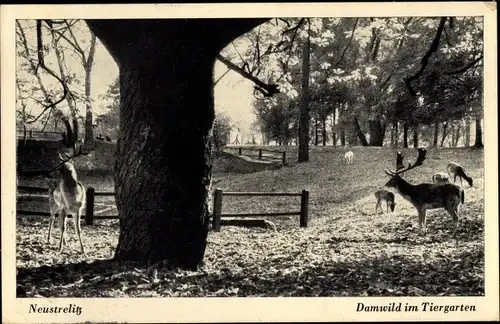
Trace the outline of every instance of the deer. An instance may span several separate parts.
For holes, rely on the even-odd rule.
[[[457,231],[460,208],[464,203],[464,189],[452,183],[438,183],[434,184],[428,183],[422,183],[415,185],[408,182],[401,177],[402,174],[410,170],[423,164],[427,152],[425,148],[419,148],[417,161],[411,165],[410,161],[405,168],[402,163],[402,153],[398,151],[396,172],[388,168],[384,171],[390,178],[385,186],[396,190],[398,194],[411,203],[418,210],[418,219],[420,231],[422,235],[426,235],[426,213],[428,209],[433,209],[444,208],[451,216],[454,222],[453,231],[453,237],[455,237]]]
[[[347,164],[352,164],[353,162],[354,157],[354,153],[351,151],[349,151],[345,153],[344,158],[344,163]]]
[[[466,175],[466,174],[463,168],[460,164],[454,162],[450,162],[447,167],[447,170],[450,178],[450,180],[453,175],[453,182],[455,183],[457,176],[459,177],[462,188],[463,186],[462,178],[464,178],[471,188],[473,185],[473,179]]]
[[[381,205],[382,201],[386,201],[387,213],[388,213],[390,207],[391,212],[394,212],[395,206],[396,205],[395,200],[395,196],[393,192],[383,189],[382,189],[375,192],[374,195],[377,201],[375,210],[375,214],[378,214],[377,213],[379,206],[382,211],[382,215],[384,211]]]
[[[66,224],[69,214],[73,217],[82,255],[85,253],[81,236],[81,226],[80,221],[86,197],[85,188],[82,183],[78,181],[76,169],[70,159],[64,158],[59,152],[59,158],[61,162],[60,168],[62,179],[56,183],[49,184],[49,195],[50,213],[51,213],[49,225],[48,243],[50,243],[50,238],[53,222],[58,218],[58,224],[61,231],[61,236],[59,242],[59,252],[62,251],[63,244],[67,244],[64,236],[66,229]]]
[[[447,174],[443,172],[437,172],[439,173],[435,173],[432,177],[432,182],[435,183],[443,183],[450,182],[448,174]]]

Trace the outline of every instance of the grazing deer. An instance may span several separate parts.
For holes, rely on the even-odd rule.
[[[473,181],[472,178],[471,178],[465,174],[463,167],[459,164],[454,162],[450,162],[447,167],[447,171],[451,180],[452,175],[453,177],[454,184],[458,175],[459,179],[460,177],[460,182],[462,187],[463,187],[462,178],[466,180],[470,187],[474,186],[473,185]]]
[[[453,238],[455,237],[457,229],[459,215],[460,205],[464,203],[464,190],[458,186],[450,183],[436,183],[438,184],[423,183],[415,185],[409,183],[399,176],[405,172],[421,165],[425,158],[426,152],[426,148],[418,148],[419,154],[417,160],[414,164],[409,163],[407,167],[397,166],[397,171],[386,170],[385,173],[391,177],[385,186],[396,189],[399,194],[413,205],[417,209],[419,218],[419,226],[423,235],[426,235],[426,213],[427,209],[445,208],[452,217],[454,224]],[[398,151],[398,158],[400,154]]]
[[[432,179],[433,183],[445,183],[450,182],[448,174],[447,174],[443,172],[438,172],[432,176]]]
[[[345,153],[344,158],[344,163],[347,164],[352,164],[353,162],[354,157],[354,153],[351,151],[349,151]]]
[[[393,211],[394,213],[395,205],[396,205],[395,200],[395,194],[387,190],[382,189],[377,191],[374,194],[377,200],[375,211],[376,215],[378,210],[379,206],[382,211],[382,213],[384,213],[383,209],[381,205],[382,201],[386,201],[387,212],[389,212],[389,207],[392,213]]]
[[[66,243],[64,236],[66,229],[67,216],[72,215],[80,244],[81,252],[85,253],[81,237],[81,227],[80,220],[85,200],[85,189],[82,183],[78,181],[76,170],[73,164],[68,159],[64,159],[59,153],[59,157],[62,162],[60,170],[61,169],[62,178],[57,185],[49,185],[51,217],[49,227],[49,236],[48,240],[50,243],[50,235],[53,221],[58,218],[58,223],[61,230],[61,235],[59,243],[59,251],[62,251],[63,242],[65,245]],[[59,213],[58,217],[56,215],[57,211]]]

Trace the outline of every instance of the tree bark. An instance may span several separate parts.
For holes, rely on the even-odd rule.
[[[453,147],[457,148],[458,144],[460,138],[460,134],[461,126],[459,125],[457,125],[455,137],[455,142],[454,140]]]
[[[336,106],[333,111],[332,118],[331,132],[332,134],[332,143],[333,147],[336,147],[337,141],[335,128],[336,110]]]
[[[413,126],[413,146],[414,148],[418,148],[419,142],[419,133],[418,124]]]
[[[364,146],[368,146],[368,143],[366,139],[365,135],[362,131],[358,121],[357,116],[354,116],[354,122],[355,132],[359,140],[361,141],[361,145]]]
[[[403,123],[403,146],[404,148],[408,148],[408,125],[405,121],[405,123]]]
[[[474,147],[477,148],[483,148],[484,146],[482,139],[482,135],[481,118],[476,118],[475,123],[475,142]]]
[[[437,148],[438,141],[439,129],[439,122],[435,122],[434,126],[433,143],[433,147],[436,148]]]
[[[91,97],[91,73],[93,65],[95,50],[96,40],[96,36],[92,33],[91,39],[90,50],[88,55],[87,60],[84,65],[85,71],[85,89],[86,105],[85,132],[85,140],[84,144],[86,149],[94,149],[93,119],[93,113]]]
[[[205,250],[209,219],[212,139],[211,130],[214,118],[212,79],[213,66],[216,56],[229,41],[259,24],[264,20],[243,19],[183,20],[171,19],[121,20],[87,20],[89,27],[104,44],[119,66],[121,99],[120,108],[120,135],[118,139],[114,175],[117,206],[120,218],[120,233],[114,259],[139,261],[145,264],[164,260],[169,266],[194,269],[201,264]]]
[[[298,162],[309,162],[309,126],[310,122],[309,105],[309,86],[310,64],[310,41],[309,37],[307,37],[302,47],[302,78],[301,83],[302,83],[300,107],[299,126],[299,139],[298,158]]]
[[[370,138],[370,146],[383,146],[383,143],[385,135],[385,126],[381,123],[379,119],[375,120],[369,120]]]
[[[440,146],[442,147],[444,146],[444,142],[448,134],[448,122],[444,122],[443,124],[443,128],[441,141]]]
[[[322,142],[323,146],[326,146],[327,142],[327,138],[326,121],[326,117],[322,119]]]
[[[314,133],[314,139],[315,137],[314,145],[317,146],[318,146],[319,140],[319,123],[318,118],[315,118],[314,121],[314,128],[315,126]]]

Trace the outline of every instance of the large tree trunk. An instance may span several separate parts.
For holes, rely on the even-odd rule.
[[[482,139],[482,133],[481,120],[480,118],[476,118],[475,123],[475,142],[474,147],[477,148],[483,148],[484,146]]]
[[[433,143],[433,147],[436,148],[437,148],[438,143],[439,129],[439,122],[436,121],[434,125]]]
[[[354,122],[355,132],[358,138],[361,141],[361,145],[364,146],[368,146],[368,142],[367,141],[364,133],[362,132],[357,116],[354,116]]]
[[[341,132],[340,136],[341,146],[344,147],[345,147],[346,143],[346,138],[345,129],[345,125],[343,124],[341,129],[340,132]]]
[[[302,86],[301,93],[300,109],[299,124],[299,139],[298,158],[298,162],[309,162],[309,126],[310,122],[309,105],[309,85],[310,63],[310,42],[309,37],[307,37],[302,47],[302,78],[301,82]]]
[[[378,120],[369,120],[370,145],[371,146],[383,146],[383,144],[385,133],[385,127],[380,120],[376,119]]]
[[[120,218],[120,233],[115,254],[115,259],[140,261],[146,264],[163,260],[169,265],[193,269],[201,264],[204,254],[208,229],[211,173],[211,130],[214,117],[212,81],[213,66],[216,56],[229,41],[257,25],[261,20],[244,19],[182,20],[171,19],[161,20],[93,20],[87,21],[91,29],[108,49],[120,68],[120,134],[117,146],[115,169],[116,202]]]
[[[403,124],[403,146],[404,148],[408,148],[408,125],[405,121]]]

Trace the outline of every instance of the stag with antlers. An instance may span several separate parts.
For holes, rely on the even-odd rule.
[[[81,226],[80,221],[86,197],[85,189],[82,183],[78,181],[76,169],[71,161],[72,156],[65,154],[64,156],[59,153],[59,157],[61,162],[60,169],[62,178],[58,184],[49,186],[49,190],[50,198],[49,198],[51,217],[50,216],[49,227],[48,242],[50,242],[51,229],[54,221],[58,218],[58,224],[61,231],[61,236],[59,242],[59,251],[62,251],[63,243],[66,244],[64,236],[65,235],[67,219],[70,214],[73,217],[77,234],[79,241],[82,254],[85,253],[81,236]]]
[[[392,178],[385,185],[390,188],[394,188],[401,196],[412,204],[418,210],[419,226],[422,234],[426,235],[426,211],[430,209],[445,208],[447,212],[451,215],[454,223],[453,237],[455,237],[457,229],[459,216],[460,207],[464,202],[464,190],[458,186],[450,183],[439,183],[435,184],[427,183],[423,183],[415,185],[409,183],[401,177],[401,174],[421,165],[425,159],[427,150],[424,148],[418,148],[419,155],[415,163],[409,163],[407,167],[402,166],[403,157],[401,152],[398,151],[396,172],[388,169],[384,172]]]

